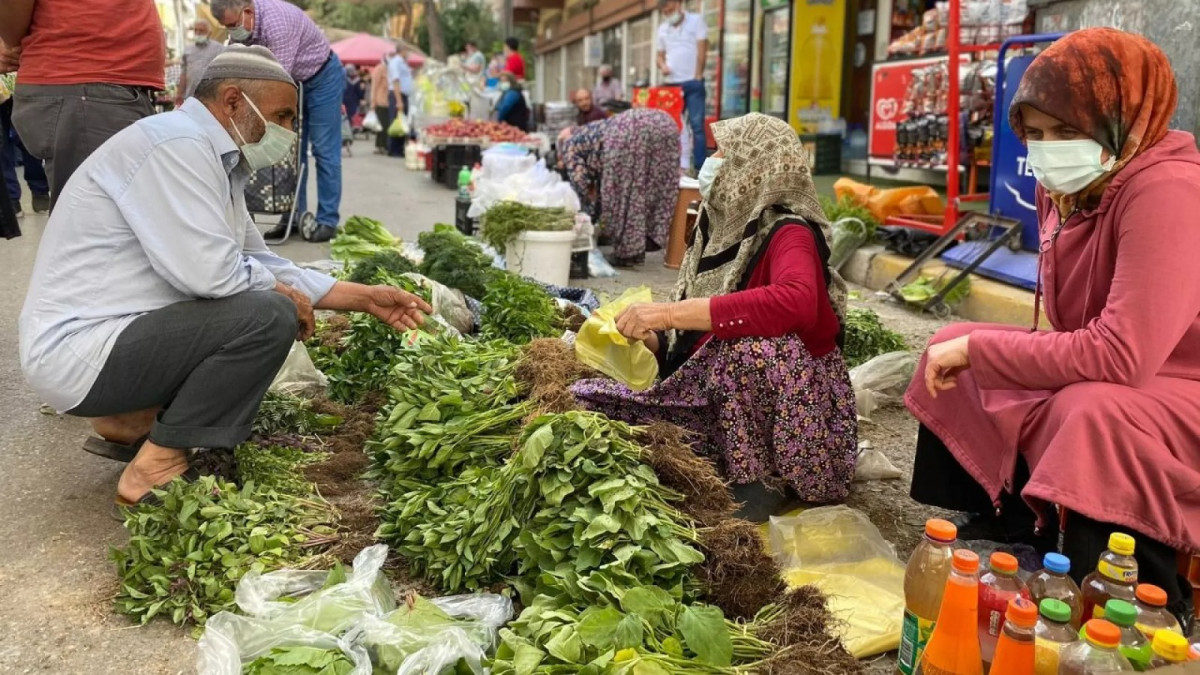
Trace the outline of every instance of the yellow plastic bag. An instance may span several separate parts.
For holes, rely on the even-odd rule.
[[[600,307],[589,316],[579,331],[575,343],[576,357],[583,363],[625,384],[635,391],[644,390],[653,384],[658,374],[658,362],[653,352],[640,341],[631,341],[619,333],[615,319],[631,304],[652,302],[652,292],[646,286],[626,290],[619,298]]]
[[[813,584],[827,595],[829,611],[839,620],[838,633],[848,651],[859,659],[897,649],[899,645],[904,604],[903,585],[905,567],[896,557],[891,547],[864,514],[845,506],[815,508],[770,519],[768,530],[770,551],[783,570],[783,576],[790,588]]]

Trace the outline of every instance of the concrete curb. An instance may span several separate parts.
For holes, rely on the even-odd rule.
[[[1028,326],[1032,325],[1034,309],[1034,293],[972,274],[970,295],[953,310],[956,316],[973,321]],[[873,290],[880,290],[897,277],[911,264],[912,259],[886,251],[882,246],[871,245],[859,248],[841,269],[842,276],[848,281]],[[950,268],[936,259],[922,267],[922,273],[936,276]]]

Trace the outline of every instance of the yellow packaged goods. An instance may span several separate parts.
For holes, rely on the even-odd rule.
[[[575,342],[576,355],[581,362],[625,384],[634,390],[644,390],[653,384],[658,374],[658,363],[654,354],[642,342],[627,340],[617,329],[616,320],[623,310],[633,304],[653,302],[649,287],[639,287],[628,290],[615,300],[600,307],[591,314],[581,328]]]

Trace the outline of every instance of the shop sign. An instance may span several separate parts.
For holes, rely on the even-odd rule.
[[[871,157],[892,158],[895,152],[897,139],[897,126],[905,118],[904,107],[907,92],[912,81],[914,71],[925,67],[932,63],[944,60],[949,57],[930,58],[878,63],[873,67],[871,103],[872,108],[869,138],[869,153]]]
[[[845,0],[796,0],[793,16],[792,49],[790,123],[801,133],[817,133],[821,122],[832,121],[840,116],[842,74],[846,29],[846,17]]]
[[[670,115],[681,131],[683,127],[682,121],[683,103],[682,88],[677,86],[660,86],[656,87],[636,88],[633,91],[632,106],[636,108],[652,108],[662,110]]]

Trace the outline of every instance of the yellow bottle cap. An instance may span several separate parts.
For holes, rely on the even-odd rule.
[[[1188,660],[1190,645],[1185,637],[1170,630],[1160,629],[1155,633],[1152,645],[1154,653],[1171,662],[1183,662]]]
[[[1134,538],[1128,534],[1120,533],[1114,533],[1110,535],[1108,547],[1111,551],[1119,555],[1130,556],[1134,554],[1136,544]]]

